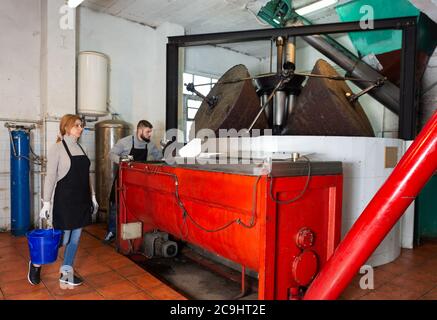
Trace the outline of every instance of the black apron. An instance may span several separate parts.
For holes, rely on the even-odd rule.
[[[91,162],[80,145],[78,144],[84,154],[77,156],[72,156],[64,140],[62,140],[63,145],[71,161],[71,166],[66,176],[57,182],[54,195],[53,218],[53,228],[63,230],[71,230],[84,227],[91,224],[93,208],[91,197],[89,174],[89,170]]]
[[[147,161],[148,151],[147,143],[144,149],[138,149],[134,147],[134,136],[132,136],[132,146],[129,155],[133,156],[133,160],[136,161]],[[118,170],[117,170],[111,189],[109,200],[111,204],[115,204],[115,190],[118,178]]]

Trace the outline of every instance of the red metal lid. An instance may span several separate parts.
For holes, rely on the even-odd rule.
[[[292,267],[292,274],[295,281],[300,285],[304,286],[309,284],[313,279],[316,275],[318,270],[318,258],[315,252],[311,250],[305,250],[298,256],[294,259]]]

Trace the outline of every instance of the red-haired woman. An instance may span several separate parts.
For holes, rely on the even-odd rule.
[[[93,188],[90,182],[90,161],[83,148],[78,142],[83,130],[82,122],[79,116],[68,114],[63,116],[60,122],[60,135],[56,143],[49,150],[47,160],[47,172],[44,184],[43,207],[40,213],[40,218],[47,218],[50,211],[52,195],[54,190],[53,209],[53,228],[64,231],[63,238],[63,243],[65,247],[63,264],[60,269],[60,283],[75,286],[82,284],[83,280],[74,273],[73,265],[78,246],[82,228],[91,223],[93,212],[97,212],[98,206]],[[32,264],[29,260],[28,281],[36,286],[40,281],[41,266]]]

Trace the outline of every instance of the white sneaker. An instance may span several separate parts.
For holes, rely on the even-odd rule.
[[[115,240],[115,234],[111,232],[108,232],[104,240],[103,239],[103,243],[108,244]]]
[[[61,284],[71,286],[78,286],[82,284],[83,282],[83,280],[79,277],[73,274],[67,273],[68,274],[62,273],[60,278],[59,280]],[[72,275],[74,276],[71,276]]]

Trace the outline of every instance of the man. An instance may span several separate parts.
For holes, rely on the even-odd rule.
[[[138,122],[136,134],[127,136],[119,140],[110,151],[109,154],[110,159],[117,164],[119,163],[120,159],[128,156],[132,156],[134,161],[151,161],[161,160],[163,157],[162,151],[155,146],[151,141],[152,132],[153,126],[148,120],[142,120]],[[117,209],[115,203],[115,188],[117,183],[118,171],[112,186],[109,201],[108,232],[103,242],[108,244],[114,240],[116,235],[116,219]]]

